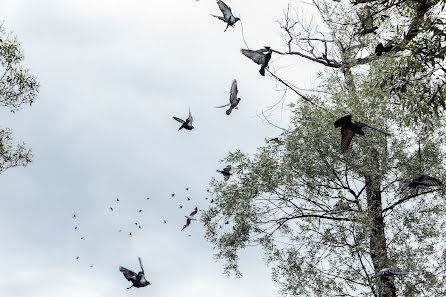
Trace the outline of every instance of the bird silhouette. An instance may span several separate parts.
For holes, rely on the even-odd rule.
[[[283,55],[283,53],[276,51],[272,49],[268,46],[266,46],[262,49],[257,50],[241,49],[241,53],[250,59],[257,64],[261,65],[261,67],[259,71],[259,72],[263,77],[265,74],[265,68],[267,68],[273,52]]]
[[[228,106],[229,106],[229,109],[226,110],[226,114],[229,115],[230,115],[233,109],[237,108],[237,106],[239,103],[241,99],[242,98],[237,98],[238,90],[237,85],[237,81],[234,79],[232,82],[230,93],[229,103],[228,104],[216,107],[217,108],[222,108]]]
[[[396,46],[395,47],[395,42],[394,40],[390,40],[384,45],[381,43],[378,44],[375,49],[375,53],[377,56],[381,56],[384,53],[392,51]]]
[[[183,123],[182,124],[178,130],[182,130],[180,129],[184,128],[187,130],[191,130],[194,129],[194,126],[192,126],[193,120],[191,113],[189,108],[189,115],[187,119],[185,121],[179,118],[174,116],[173,118],[177,121],[181,123]]]
[[[132,282],[132,286],[131,286],[126,289],[129,289],[133,287],[139,288],[144,287],[151,284],[150,283],[150,282],[145,279],[145,275],[141,259],[139,256],[138,258],[141,269],[142,270],[140,272],[136,273],[128,269],[121,266],[119,268],[120,271],[128,281]]]
[[[365,123],[354,121],[352,121],[352,115],[347,115],[335,121],[334,125],[337,129],[337,127],[341,127],[341,149],[344,153],[348,148],[353,137],[353,136],[357,134],[364,135],[362,128],[367,127],[375,130],[386,135],[391,135],[384,131]]]
[[[142,209],[138,210],[139,213],[143,212],[142,211]]]
[[[166,220],[163,221],[165,225],[167,222]]]
[[[74,228],[76,231],[78,227],[74,227]]]
[[[375,31],[379,28],[377,26],[373,26],[373,19],[370,8],[368,5],[364,5],[362,13],[358,13],[362,27],[362,32],[361,30],[360,35],[365,35],[371,33],[375,33],[376,35]]]
[[[189,191],[189,189],[190,188],[186,187],[186,191]]]
[[[113,210],[113,208],[111,207],[109,207],[112,212]]]
[[[190,199],[191,198],[187,197],[187,200],[190,201]]]
[[[236,22],[240,20],[240,18],[236,17],[233,15],[230,7],[226,5],[223,1],[219,0],[216,1],[219,8],[223,14],[223,16],[219,16],[211,14],[211,16],[212,16],[221,20],[228,24],[227,25],[224,31],[225,33],[228,28],[228,27],[231,26],[233,27]]]
[[[218,172],[223,174],[225,182],[226,181],[227,181],[232,174],[230,171],[231,171],[232,167],[231,165],[227,165],[223,170],[215,170]]]
[[[186,219],[186,224],[182,227],[182,231],[183,230],[189,226],[192,220],[197,220],[193,217],[197,214],[198,210],[198,209],[199,208],[195,207],[194,211],[193,211],[188,215],[190,216],[185,216],[187,220]]]
[[[176,195],[173,193],[170,195],[173,197]]]
[[[119,202],[119,198],[118,197],[116,201]]]
[[[372,276],[371,275],[371,279],[378,278],[376,277],[381,277],[389,280],[393,280],[395,276],[403,276],[408,275],[408,272],[404,271],[399,268],[395,267],[391,267],[389,268],[385,268],[381,270],[376,274]]]
[[[76,216],[77,215],[73,214],[73,218],[76,218]]]
[[[182,209],[184,207],[181,205],[179,205],[179,208]]]
[[[402,192],[408,188],[415,188],[416,190],[416,194],[418,194],[418,189],[420,188],[424,188],[443,185],[441,181],[433,177],[427,175],[421,174],[412,179],[407,180],[401,189],[401,193]]]

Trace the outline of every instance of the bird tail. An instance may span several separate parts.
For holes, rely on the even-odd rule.
[[[180,130],[184,128],[183,124],[182,126],[179,126],[181,127],[177,130]]]
[[[227,25],[224,31],[225,33],[226,31],[230,25],[229,26],[229,22],[228,20]]]
[[[412,180],[407,180],[406,182],[401,189],[401,193],[402,192],[408,188]]]
[[[226,114],[229,115],[231,114],[233,108],[231,106],[227,111],[226,109]]]

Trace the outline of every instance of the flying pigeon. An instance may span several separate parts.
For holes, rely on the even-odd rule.
[[[395,48],[395,44],[394,40],[390,40],[384,45],[381,43],[378,44],[375,49],[375,53],[377,56],[381,56],[384,53],[389,52]]]
[[[190,188],[186,187],[186,191],[189,191],[189,189]]]
[[[232,109],[237,108],[237,106],[239,103],[241,99],[242,98],[237,98],[238,89],[237,86],[237,81],[234,79],[232,82],[230,93],[229,103],[225,105],[216,107],[217,108],[222,108],[228,106],[230,106],[228,110],[226,110],[226,114],[229,115],[231,114],[232,110]]]
[[[373,279],[379,277],[385,278],[389,280],[393,280],[396,275],[408,275],[408,272],[406,272],[396,267],[392,267],[388,268],[385,268],[380,271],[376,274],[371,277],[371,279]]]
[[[118,197],[116,201],[119,202],[119,198]]]
[[[142,211],[142,209],[138,210],[139,213],[143,212]]]
[[[76,231],[78,227],[74,227],[74,228]]]
[[[173,197],[176,195],[173,193],[170,195]]]
[[[183,206],[181,205],[179,205],[179,207],[181,210]]]
[[[211,15],[212,16],[217,18],[227,23],[227,25],[224,31],[225,33],[229,26],[232,26],[233,27],[236,22],[240,20],[240,18],[236,17],[232,14],[231,8],[224,3],[224,2],[220,0],[216,0],[217,4],[219,7],[219,8],[223,14],[223,16]]]
[[[352,121],[352,115],[347,115],[335,121],[334,126],[337,127],[341,127],[341,149],[344,153],[348,148],[353,137],[356,134],[365,135],[361,127],[367,127],[375,130],[386,135],[391,135],[384,131],[365,123],[354,121]]]
[[[76,259],[77,260],[80,258],[77,256]]]
[[[190,108],[189,110],[189,114],[188,118],[185,121],[179,118],[174,116],[173,118],[177,121],[181,123],[183,123],[182,124],[178,130],[182,130],[180,129],[185,128],[186,130],[190,130],[194,129],[194,126],[192,126],[193,118],[190,112]]]
[[[199,208],[195,207],[194,211],[190,213],[190,215],[189,216],[185,216],[187,220],[186,219],[186,224],[182,227],[182,231],[183,230],[189,226],[192,220],[197,220],[194,217],[194,215],[196,215],[198,211],[198,209]]]
[[[437,186],[443,185],[441,181],[437,179],[427,175],[419,175],[414,178],[415,179],[407,180],[406,182],[403,186],[401,190],[401,192],[402,192],[408,188],[415,188],[418,194],[418,190],[419,188],[423,188]]]
[[[76,218],[76,216],[77,215],[73,214],[73,218]]]
[[[365,35],[371,33],[375,33],[376,35],[375,31],[379,28],[377,26],[373,26],[373,18],[371,13],[370,8],[367,4],[365,7],[364,5],[363,12],[358,14],[363,29],[360,33],[360,35]]]
[[[139,288],[144,287],[150,284],[150,282],[145,279],[144,270],[142,264],[141,258],[139,256],[138,258],[140,264],[141,270],[141,271],[137,273],[134,272],[128,269],[121,266],[119,268],[120,272],[122,272],[124,276],[128,281],[132,282],[132,286],[131,286],[126,289],[129,289],[133,287]]]
[[[274,50],[267,46],[265,46],[264,49],[254,50],[245,49],[241,49],[241,53],[252,60],[254,62],[260,65],[261,65],[261,67],[259,71],[259,72],[263,77],[265,74],[265,67],[266,69],[271,58],[272,52],[273,52],[284,55],[282,53]]]
[[[110,207],[110,210],[113,211],[113,209],[114,208]]]
[[[190,199],[191,198],[187,197],[187,200],[190,201]]]
[[[223,174],[225,182],[226,181],[227,181],[232,174],[230,171],[231,171],[232,167],[231,165],[227,165],[223,170],[215,170],[218,172]]]
[[[167,222],[166,220],[163,221],[165,225]]]

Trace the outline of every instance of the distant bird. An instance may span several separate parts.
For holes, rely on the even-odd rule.
[[[143,212],[142,211],[142,209],[138,210],[139,213]]]
[[[149,200],[150,198],[151,197],[147,197],[146,200]]]
[[[225,224],[229,224],[229,221],[226,221]]]
[[[116,201],[119,202],[119,198],[118,197]]]
[[[181,205],[179,205],[179,208],[182,209],[184,207]]]
[[[373,26],[373,19],[369,5],[365,5],[363,9],[362,13],[358,13],[362,27],[362,32],[361,30],[360,35],[365,35],[371,33],[375,33],[376,35],[375,31],[379,28],[377,26]]]
[[[151,284],[150,283],[150,282],[145,279],[144,268],[143,270],[142,262],[140,257],[138,257],[139,263],[140,263],[141,271],[137,273],[134,272],[128,269],[121,266],[119,268],[120,271],[128,281],[132,282],[132,286],[131,286],[126,289],[129,289],[133,287],[139,288],[144,287]]]
[[[142,226],[138,226],[139,230],[141,227]]]
[[[186,191],[189,191],[189,189],[190,188],[186,187]]]
[[[218,172],[223,174],[225,182],[226,181],[227,181],[232,174],[230,171],[231,171],[232,167],[231,165],[227,165],[223,170],[215,170]]]
[[[187,200],[190,201],[190,199],[191,198],[187,197]]]
[[[74,228],[76,231],[78,227],[74,227]]]
[[[208,200],[208,197],[206,197],[205,200]]]
[[[130,231],[129,235],[131,236],[132,234]]]
[[[73,214],[73,218],[76,218],[76,216],[77,215]]]
[[[208,192],[210,192],[210,189],[205,190]]]
[[[433,177],[426,175],[419,175],[414,178],[415,179],[407,180],[406,182],[401,189],[401,193],[402,192],[408,188],[415,188],[416,190],[417,195],[418,193],[418,189],[420,188],[424,188],[443,185],[441,181]]]
[[[216,1],[219,8],[223,14],[223,16],[219,16],[211,14],[211,16],[212,16],[221,20],[228,24],[227,25],[224,31],[225,33],[229,26],[232,26],[233,27],[236,22],[240,20],[240,18],[236,17],[232,14],[231,8],[224,3],[223,1],[219,0]]]
[[[212,198],[210,202],[213,203],[214,201]]]
[[[136,222],[133,224],[138,225],[138,223]]]
[[[94,265],[90,265],[90,268],[94,267],[92,266]]]
[[[163,221],[165,225],[167,222],[166,220]]]
[[[82,240],[85,238],[83,237],[79,238]]]
[[[269,138],[268,142],[275,142],[277,144],[283,144],[283,141],[281,140],[277,137],[273,138]]]
[[[267,46],[265,46],[264,49],[254,50],[245,49],[241,49],[241,53],[250,59],[257,64],[261,65],[261,67],[259,71],[259,72],[263,77],[265,74],[265,67],[266,69],[271,58],[272,52],[273,52],[284,55],[282,53],[274,50]]]
[[[122,232],[121,228],[119,231],[118,229],[118,232]]]
[[[389,280],[393,280],[395,276],[400,276],[408,275],[408,272],[406,272],[396,267],[391,267],[389,268],[385,268],[380,271],[376,274],[371,277],[371,279],[378,278],[376,277],[381,277]]]
[[[228,104],[216,107],[217,108],[222,108],[228,106],[229,106],[229,109],[226,110],[226,114],[229,115],[231,114],[232,110],[233,109],[237,108],[237,106],[239,103],[241,99],[242,98],[237,98],[238,90],[237,85],[237,81],[234,79],[232,82],[230,93],[229,103]]]
[[[194,126],[192,126],[193,120],[191,113],[189,108],[189,115],[187,119],[185,121],[179,118],[174,116],[173,118],[177,121],[181,123],[183,123],[182,124],[178,130],[182,130],[180,129],[184,128],[187,130],[191,130],[194,129]]]
[[[173,197],[176,195],[173,193],[170,195]]]
[[[80,258],[77,256],[76,259],[77,260]]]
[[[392,51],[395,47],[395,42],[394,40],[390,40],[384,45],[381,43],[378,44],[375,49],[375,53],[377,56],[381,56],[384,53]]]
[[[386,135],[391,135],[384,131],[365,123],[354,121],[352,121],[352,115],[347,115],[335,121],[334,125],[337,129],[337,127],[341,127],[341,149],[344,153],[348,148],[353,137],[356,134],[365,135],[361,127],[367,127],[375,130]]]
[[[113,210],[113,208],[111,207],[109,207],[112,212]]]
[[[199,208],[195,207],[194,211],[191,212],[189,216],[185,216],[187,220],[186,219],[186,224],[182,227],[182,231],[183,230],[190,225],[190,224],[192,220],[197,220],[193,217],[197,214],[198,210],[198,209]]]

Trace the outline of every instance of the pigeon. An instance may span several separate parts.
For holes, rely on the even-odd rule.
[[[210,202],[213,203],[214,203],[214,200],[212,198]]]
[[[191,198],[187,197],[187,200],[190,201],[190,199]]]
[[[194,215],[196,215],[198,211],[198,209],[199,208],[195,207],[194,211],[190,213],[190,215],[189,216],[185,216],[187,220],[186,219],[186,224],[182,227],[182,231],[183,230],[189,226],[192,220],[197,220],[194,217]]]
[[[73,214],[73,218],[76,218],[76,216],[77,215]]]
[[[360,33],[360,35],[365,35],[371,33],[375,33],[376,35],[376,32],[375,32],[378,28],[377,26],[373,26],[373,18],[371,13],[370,8],[367,4],[363,9],[363,13],[358,13],[359,18],[362,25],[363,30]]]
[[[110,210],[113,211],[113,209],[114,208],[110,207]]]
[[[178,130],[182,130],[180,129],[185,128],[186,130],[190,130],[194,129],[194,126],[192,126],[193,118],[190,112],[190,108],[189,110],[189,114],[188,118],[185,121],[179,118],[174,116],[173,118],[177,121],[181,123],[183,123],[182,124]]]
[[[119,202],[119,198],[118,197],[116,201]]]
[[[142,209],[138,210],[139,213],[143,212],[142,211]]]
[[[80,258],[77,256],[76,259],[77,260]]]
[[[273,142],[280,145],[280,144],[284,144],[282,143],[284,142],[277,137],[273,138],[269,138],[268,142]]]
[[[141,271],[137,273],[134,272],[128,269],[121,266],[119,268],[120,271],[128,281],[132,282],[132,286],[131,286],[126,289],[129,289],[133,287],[139,288],[144,287],[151,284],[150,283],[150,282],[145,279],[144,268],[143,270],[142,262],[140,257],[138,257],[139,263],[140,263]]]
[[[231,165],[227,165],[227,167],[226,167],[222,170],[215,170],[218,172],[223,174],[225,182],[226,181],[227,181],[232,174],[231,172],[230,174],[230,172],[232,168],[232,166]]]
[[[129,235],[131,236],[132,234],[130,231]]]
[[[228,106],[229,106],[229,109],[225,111],[227,115],[230,115],[232,111],[232,109],[237,108],[237,106],[239,103],[241,99],[237,97],[238,90],[237,86],[237,82],[235,78],[232,82],[230,93],[229,103],[228,104],[216,107],[217,108],[222,108]]]
[[[173,193],[170,195],[173,197],[176,195]]]
[[[181,210],[183,206],[181,205],[179,205],[179,207]]]
[[[252,60],[254,62],[260,65],[261,65],[261,67],[259,71],[259,72],[263,77],[265,74],[265,67],[266,69],[271,58],[272,52],[273,52],[284,55],[282,53],[274,50],[267,46],[265,46],[264,49],[257,50],[241,49],[241,53]]]
[[[78,227],[74,227],[74,228],[76,231]]]
[[[348,148],[353,137],[356,134],[365,135],[361,127],[368,127],[386,135],[391,135],[384,131],[365,123],[354,121],[352,121],[352,115],[347,115],[335,121],[334,126],[337,127],[341,127],[341,149],[344,153]]]
[[[381,277],[389,280],[393,280],[396,275],[408,275],[408,272],[406,272],[396,267],[392,267],[388,268],[385,268],[381,270],[376,274],[371,277],[371,279],[378,278],[376,277]]]
[[[166,220],[163,221],[165,225],[167,222]]]
[[[401,193],[402,192],[408,188],[415,188],[417,192],[416,192],[418,195],[418,190],[419,188],[423,188],[437,186],[443,185],[441,181],[433,177],[426,175],[419,175],[414,178],[415,179],[407,180],[401,189]]]
[[[236,22],[240,20],[240,18],[236,17],[232,14],[231,8],[224,3],[224,2],[220,0],[216,0],[217,4],[219,7],[219,8],[223,14],[223,16],[211,15],[212,16],[221,20],[228,24],[227,25],[224,31],[225,33],[229,26],[231,26],[233,27]]]
[[[186,191],[189,191],[189,189],[190,188],[186,187]]]
[[[377,56],[381,56],[384,53],[389,52],[395,48],[395,44],[394,40],[390,40],[384,45],[381,43],[378,44],[375,49],[375,53]]]

